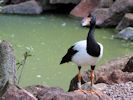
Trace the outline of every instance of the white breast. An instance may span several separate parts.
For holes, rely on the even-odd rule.
[[[84,40],[82,41],[78,41],[80,42],[75,43],[74,49],[78,51],[72,58],[72,61],[78,65],[79,66],[85,66],[92,65],[96,65],[96,64],[100,57],[101,58],[102,57],[102,53],[101,51],[100,56],[98,57],[94,57],[88,54],[86,50],[86,45],[87,43],[86,42],[88,41]],[[103,48],[101,44],[99,42],[100,47],[102,47],[102,51],[103,51]]]

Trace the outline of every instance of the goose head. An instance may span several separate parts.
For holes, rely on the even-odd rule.
[[[90,15],[92,14],[88,15],[88,16],[83,18],[81,22],[81,24],[83,27],[90,26],[90,24],[93,25],[94,24],[95,26],[96,22],[96,16],[94,15]]]

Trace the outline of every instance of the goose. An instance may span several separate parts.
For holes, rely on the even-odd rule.
[[[103,45],[95,40],[94,34],[96,21],[96,17],[94,15],[90,15],[90,28],[88,33],[87,38],[86,40],[82,40],[78,42],[77,42],[70,47],[65,55],[63,56],[61,61],[60,64],[62,64],[66,63],[71,62],[75,63],[78,67],[78,83],[77,83],[79,91],[81,88],[81,76],[82,78],[81,73],[81,67],[86,66],[91,66],[90,77],[91,83],[91,87],[93,86],[94,74],[94,70],[98,61],[99,61],[101,57],[102,59],[103,51]]]

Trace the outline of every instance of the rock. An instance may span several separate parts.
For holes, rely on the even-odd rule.
[[[95,15],[97,20],[96,21],[96,26],[102,27],[103,23],[104,23],[105,19],[109,18],[110,14],[109,16],[109,9],[107,8],[98,8],[96,9],[91,13]]]
[[[124,69],[122,69],[122,71],[127,72],[133,72],[133,56],[132,56],[127,63]]]
[[[71,4],[69,3],[76,4],[77,4],[81,1],[79,0],[49,0],[50,4]]]
[[[99,5],[97,5],[101,8],[108,8],[113,4],[114,0],[101,0]]]
[[[101,91],[105,90],[107,88],[107,84],[103,83],[99,83],[95,85],[95,88],[100,90]]]
[[[107,83],[108,84],[109,83],[109,79],[106,73],[104,72],[100,72],[97,76],[96,74],[97,78],[96,76],[97,80],[96,78],[96,83]]]
[[[112,99],[108,96],[99,91],[98,92],[99,96],[95,94],[88,94],[73,92],[64,92],[62,89],[53,87],[48,87],[37,85],[38,86],[33,86],[27,87],[27,88],[26,90],[32,93],[34,96],[38,98],[38,100],[110,100]]]
[[[31,0],[26,2],[13,5],[8,5],[1,8],[1,13],[14,14],[40,14],[42,12],[42,8],[35,0]]]
[[[133,6],[133,0],[116,0],[109,9],[109,13],[110,17],[106,19],[104,20],[106,21],[104,21],[102,26],[106,27],[109,26],[116,26],[121,20],[125,14],[125,13],[129,13],[132,12]]]
[[[38,3],[39,1],[39,3],[45,12],[46,11],[53,10],[57,9],[57,6],[51,5],[49,2],[49,0],[36,0]]]
[[[124,39],[125,40],[129,40],[133,41],[133,27],[128,27],[124,29],[117,34],[116,33],[115,38]]]
[[[91,90],[92,89],[99,92],[100,91],[101,91],[107,88],[107,84],[103,83],[94,84],[91,88],[90,84],[92,83],[89,82],[87,82],[81,85],[82,90]]]
[[[5,92],[7,88],[8,84],[16,84],[16,63],[15,58],[12,47],[11,48],[11,44],[5,41],[2,41],[0,44],[0,96],[2,96]]]
[[[9,85],[7,90],[3,96],[1,98],[0,96],[0,100],[37,100],[37,98],[35,98],[32,94],[25,90],[21,88],[17,87],[14,85]]]
[[[121,79],[124,75],[125,74],[121,71],[123,70],[113,70],[110,75],[109,77],[108,75],[108,80],[113,82],[114,83],[121,83]]]
[[[96,80],[95,83],[105,83],[109,84],[120,83],[124,82],[124,83],[126,82],[133,81],[133,74],[131,73],[123,72],[122,69],[125,68],[126,65],[128,61],[132,56],[128,56],[124,57],[119,59],[120,58],[111,61],[99,67],[99,69],[95,71],[96,76]]]
[[[9,0],[10,2],[10,4],[18,4],[23,2],[30,1],[28,0]]]
[[[133,26],[133,14],[132,13],[129,13],[125,14],[125,15],[119,23],[116,28],[116,30],[120,31],[127,27]]]
[[[3,4],[7,5],[14,4],[18,4],[24,2],[29,1],[31,0],[3,0]],[[35,0],[37,1],[39,0]]]
[[[101,0],[81,0],[81,2],[73,9],[72,10],[70,13],[72,15],[78,17],[85,17],[89,15],[98,5],[100,1]]]

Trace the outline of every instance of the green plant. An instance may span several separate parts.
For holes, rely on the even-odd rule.
[[[18,65],[17,71],[20,70],[20,74],[18,76],[18,85],[20,83],[20,79],[21,79],[24,68],[28,57],[32,56],[30,52],[31,51],[26,51],[23,55],[23,59],[15,65]]]

